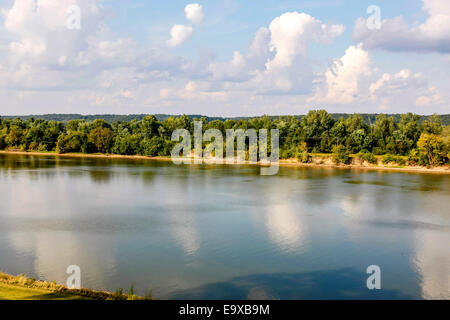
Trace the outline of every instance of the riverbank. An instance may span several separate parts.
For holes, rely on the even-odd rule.
[[[294,158],[290,159],[280,159],[279,166],[304,167],[324,167],[350,169],[379,170],[390,171],[410,172],[423,173],[446,174],[450,174],[450,166],[432,167],[412,166],[393,164],[381,164],[379,159],[377,164],[371,164],[366,161],[362,161],[356,157],[353,156],[350,164],[335,164],[333,161],[333,154],[311,154],[311,159],[309,163],[303,163]],[[92,158],[128,159],[154,160],[161,161],[172,161],[172,158],[168,157],[153,157],[137,155],[96,154],[71,153],[59,154],[55,152],[35,152],[11,150],[1,150],[0,154],[18,154],[27,155],[46,156],[69,157]],[[256,164],[247,161],[241,162],[238,164]],[[180,160],[194,160],[187,158],[180,158]],[[260,162],[255,165],[265,165]]]
[[[56,284],[55,282],[49,282],[31,279],[22,275],[16,276],[0,273],[0,300],[139,300],[144,299],[133,294],[124,294],[120,292],[114,293],[103,291],[98,291],[82,288],[84,289],[70,289],[64,286]]]

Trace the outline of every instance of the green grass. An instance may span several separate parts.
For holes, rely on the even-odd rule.
[[[71,294],[67,294],[56,292],[49,290],[38,289],[22,287],[21,286],[4,284],[5,283],[0,283],[0,300],[84,300],[88,299],[88,298]]]
[[[124,294],[121,290],[115,293],[113,293],[102,291],[97,291],[84,288],[80,289],[71,289],[53,282],[49,282],[31,279],[23,275],[13,276],[6,274],[0,272],[0,300],[143,300],[141,299],[152,300],[151,295],[144,298],[136,296],[132,286],[128,294]]]

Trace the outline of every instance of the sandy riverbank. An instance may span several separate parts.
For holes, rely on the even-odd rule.
[[[324,155],[316,156],[312,155],[312,163],[302,163],[294,159],[281,159],[279,163],[280,166],[296,167],[309,167],[313,168],[322,167],[365,170],[378,170],[391,171],[410,172],[421,173],[444,174],[450,174],[450,166],[434,167],[406,166],[384,165],[374,165],[366,163],[351,164],[345,165],[337,165],[332,163],[332,154],[325,156]],[[0,154],[32,155],[39,156],[71,157],[90,158],[130,159],[136,159],[156,161],[172,161],[171,157],[152,157],[136,155],[97,154],[88,154],[74,153],[60,154],[53,152],[33,152],[2,150]],[[247,161],[238,163],[239,164],[264,165],[260,163],[251,163]],[[193,163],[193,159],[183,159],[186,160],[191,160]]]

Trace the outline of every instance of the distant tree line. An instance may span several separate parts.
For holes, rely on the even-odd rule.
[[[55,151],[59,153],[104,153],[126,155],[169,156],[176,142],[170,140],[174,129],[188,129],[193,136],[195,120],[203,122],[203,130],[218,129],[225,135],[227,129],[278,129],[280,136],[280,158],[297,158],[304,163],[310,161],[310,155],[316,153],[333,153],[335,162],[348,163],[351,154],[357,154],[361,159],[374,163],[380,154],[385,162],[405,163],[434,166],[448,164],[450,155],[450,137],[449,126],[444,126],[440,116],[432,115],[423,120],[421,116],[410,113],[400,115],[396,118],[382,114],[377,115],[373,122],[367,122],[361,114],[355,114],[337,119],[324,110],[311,111],[305,116],[299,118],[294,116],[270,117],[266,116],[244,119],[221,119],[194,118],[186,116],[166,117],[163,121],[152,115],[147,115],[138,120],[108,122],[103,119],[59,121],[31,118],[0,119],[0,149],[15,149],[27,151]]]
[[[127,115],[111,114],[83,115],[79,114],[46,114],[42,115],[9,116],[0,116],[0,119],[11,119],[20,118],[24,120],[27,120],[31,118],[36,119],[40,119],[67,122],[71,120],[83,120],[90,122],[98,119],[102,119],[109,123],[113,123],[118,121],[125,122],[129,122],[133,120],[142,120],[149,114],[129,114]],[[233,120],[237,121],[242,120],[249,120],[254,117],[210,117],[199,115],[187,115],[190,120],[204,118],[208,121],[219,120],[223,122],[226,120]],[[365,123],[372,124],[376,121],[377,114],[360,113]],[[331,117],[336,121],[341,118],[346,119],[352,115],[347,113],[330,113]],[[444,126],[450,125],[450,114],[442,114],[440,117],[441,121]],[[173,116],[174,115],[162,114],[156,114],[154,115],[158,120],[163,121]],[[396,122],[401,121],[401,114],[386,114],[387,117],[393,117]],[[419,123],[423,123],[422,122],[430,119],[431,115],[420,115]],[[294,118],[300,120],[306,115],[293,115]],[[280,118],[280,116],[268,116],[272,120]]]

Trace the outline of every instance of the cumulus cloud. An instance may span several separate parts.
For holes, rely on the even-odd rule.
[[[204,16],[203,9],[202,5],[200,5],[196,3],[192,3],[187,5],[184,10],[185,10],[186,19],[195,23],[198,24],[202,23]]]
[[[2,9],[3,17],[0,32],[0,99],[6,103],[2,108],[2,113],[16,113],[20,110],[27,110],[31,113],[46,112],[51,108],[52,112],[81,112],[81,107],[84,112],[88,112],[89,108],[104,108],[102,112],[113,112],[109,108],[130,106],[130,101],[146,101],[150,93],[159,91],[157,84],[173,77],[183,78],[196,73],[192,63],[183,58],[167,54],[164,47],[158,48],[139,47],[132,37],[120,37],[108,30],[104,23],[107,10],[100,5],[100,0],[77,0],[76,4],[81,8],[81,29],[67,29],[68,8],[74,4],[73,0],[50,1],[44,0],[14,0],[10,7]]]
[[[84,51],[88,51],[93,39],[97,37],[102,33],[106,36],[102,23],[105,13],[98,0],[81,0],[76,3],[82,13],[83,27],[76,30],[71,30],[67,28],[67,21],[69,17],[67,13],[68,8],[74,4],[73,0],[50,1],[15,0],[13,6],[5,12],[4,26],[12,40],[9,44],[9,48],[16,60],[31,59],[41,63],[56,63],[58,62],[77,59],[77,55]],[[102,40],[106,41],[106,37]]]
[[[312,84],[314,77],[310,60],[308,54],[309,46],[313,43],[329,43],[335,38],[341,35],[345,27],[341,25],[325,24],[308,14],[295,12],[288,12],[272,20],[268,28],[270,33],[269,50],[271,54],[265,64],[265,70],[257,74],[255,80],[259,88],[260,93],[271,94],[302,94],[309,93],[312,89]]]
[[[410,71],[382,73],[373,67],[365,45],[350,46],[335,62],[334,67],[314,70],[308,51],[312,44],[328,44],[343,33],[344,27],[339,24],[325,23],[305,13],[288,12],[276,17],[267,25],[257,29],[246,51],[234,50],[229,61],[217,61],[211,49],[200,49],[198,58],[187,58],[175,55],[169,47],[176,47],[187,41],[193,35],[193,28],[185,25],[174,25],[170,33],[170,40],[163,39],[155,46],[140,45],[131,37],[119,36],[108,29],[104,23],[108,10],[101,5],[102,0],[76,0],[82,11],[81,29],[70,30],[66,27],[67,8],[74,4],[75,0],[13,0],[8,8],[3,8],[0,32],[0,96],[2,113],[72,112],[101,113],[183,113],[241,115],[303,113],[319,104],[332,110],[333,106],[346,111],[421,111],[443,109],[448,98],[443,90],[428,82],[424,75]],[[199,8],[195,6],[186,11],[186,17],[193,22],[198,21]]]
[[[444,99],[437,88],[429,84],[427,78],[421,73],[415,73],[409,69],[404,69],[394,73],[382,73],[372,65],[369,52],[363,48],[362,44],[349,47],[341,58],[336,59],[324,74],[322,79],[315,81],[314,94],[305,101],[309,103],[322,104],[328,107],[342,106],[356,108],[358,112],[415,112],[425,114],[430,113],[430,108],[435,109],[443,106]]]
[[[296,58],[301,57],[305,57],[310,43],[314,42],[321,43],[329,42],[343,33],[344,29],[343,25],[327,25],[307,14],[295,12],[288,12],[274,19],[270,24],[269,28],[271,35],[270,50],[276,52],[275,57],[266,64],[268,70],[280,67],[290,67]]]
[[[350,103],[357,99],[359,94],[361,94],[360,82],[362,77],[367,77],[371,75],[369,53],[363,49],[361,44],[354,46],[350,46],[345,52],[344,56],[334,61],[332,66],[325,72],[325,80],[323,85],[317,85],[315,95],[307,101],[321,103],[326,103],[341,104]]]
[[[427,18],[425,22],[411,27],[405,22],[402,16],[400,16],[382,21],[380,29],[372,29],[367,28],[365,19],[361,17],[356,20],[352,37],[354,41],[361,42],[368,48],[378,48],[393,51],[435,52],[446,53],[450,53],[450,2],[447,0],[423,0],[423,11],[427,14]]]
[[[225,80],[233,80],[238,81],[247,80],[246,87],[252,87],[261,94],[283,94],[294,93],[298,94],[310,92],[313,78],[313,74],[308,55],[308,48],[313,43],[328,43],[342,34],[345,28],[341,25],[325,24],[306,13],[288,12],[272,20],[268,28],[263,27],[258,29],[250,46],[248,55],[244,58],[239,52],[235,52],[232,62],[218,64],[212,64],[211,69],[215,78]]]
[[[180,25],[174,25],[171,29],[170,33],[171,37],[167,42],[168,45],[173,47],[178,46],[182,44],[188,40],[192,35],[193,31],[193,28],[188,26]]]
[[[222,63],[218,62],[211,63],[210,68],[211,71],[215,80],[230,81],[236,81],[248,79],[247,75],[244,71],[244,68],[246,68],[246,60],[238,50],[233,53],[233,58],[231,61]]]
[[[81,0],[76,2],[81,11],[82,27],[78,29],[67,29],[68,9],[74,4],[74,0],[47,1],[15,0],[11,8],[3,10],[5,18],[4,22],[3,37],[7,42],[2,54],[3,67],[0,71],[0,85],[11,88],[27,89],[72,88],[92,85],[91,80],[93,74],[102,70],[122,65],[136,60],[135,43],[131,38],[122,38],[114,36],[104,26],[103,21],[106,15],[104,8],[100,5],[98,0]],[[85,78],[88,72],[91,76]]]
[[[429,85],[427,80],[421,73],[414,73],[408,69],[404,69],[394,74],[385,73],[376,81],[370,85],[370,99],[377,104],[380,110],[392,110],[399,107],[399,103],[407,106],[411,109],[415,107],[422,107],[424,111],[429,107],[443,103],[442,98],[436,87]]]

